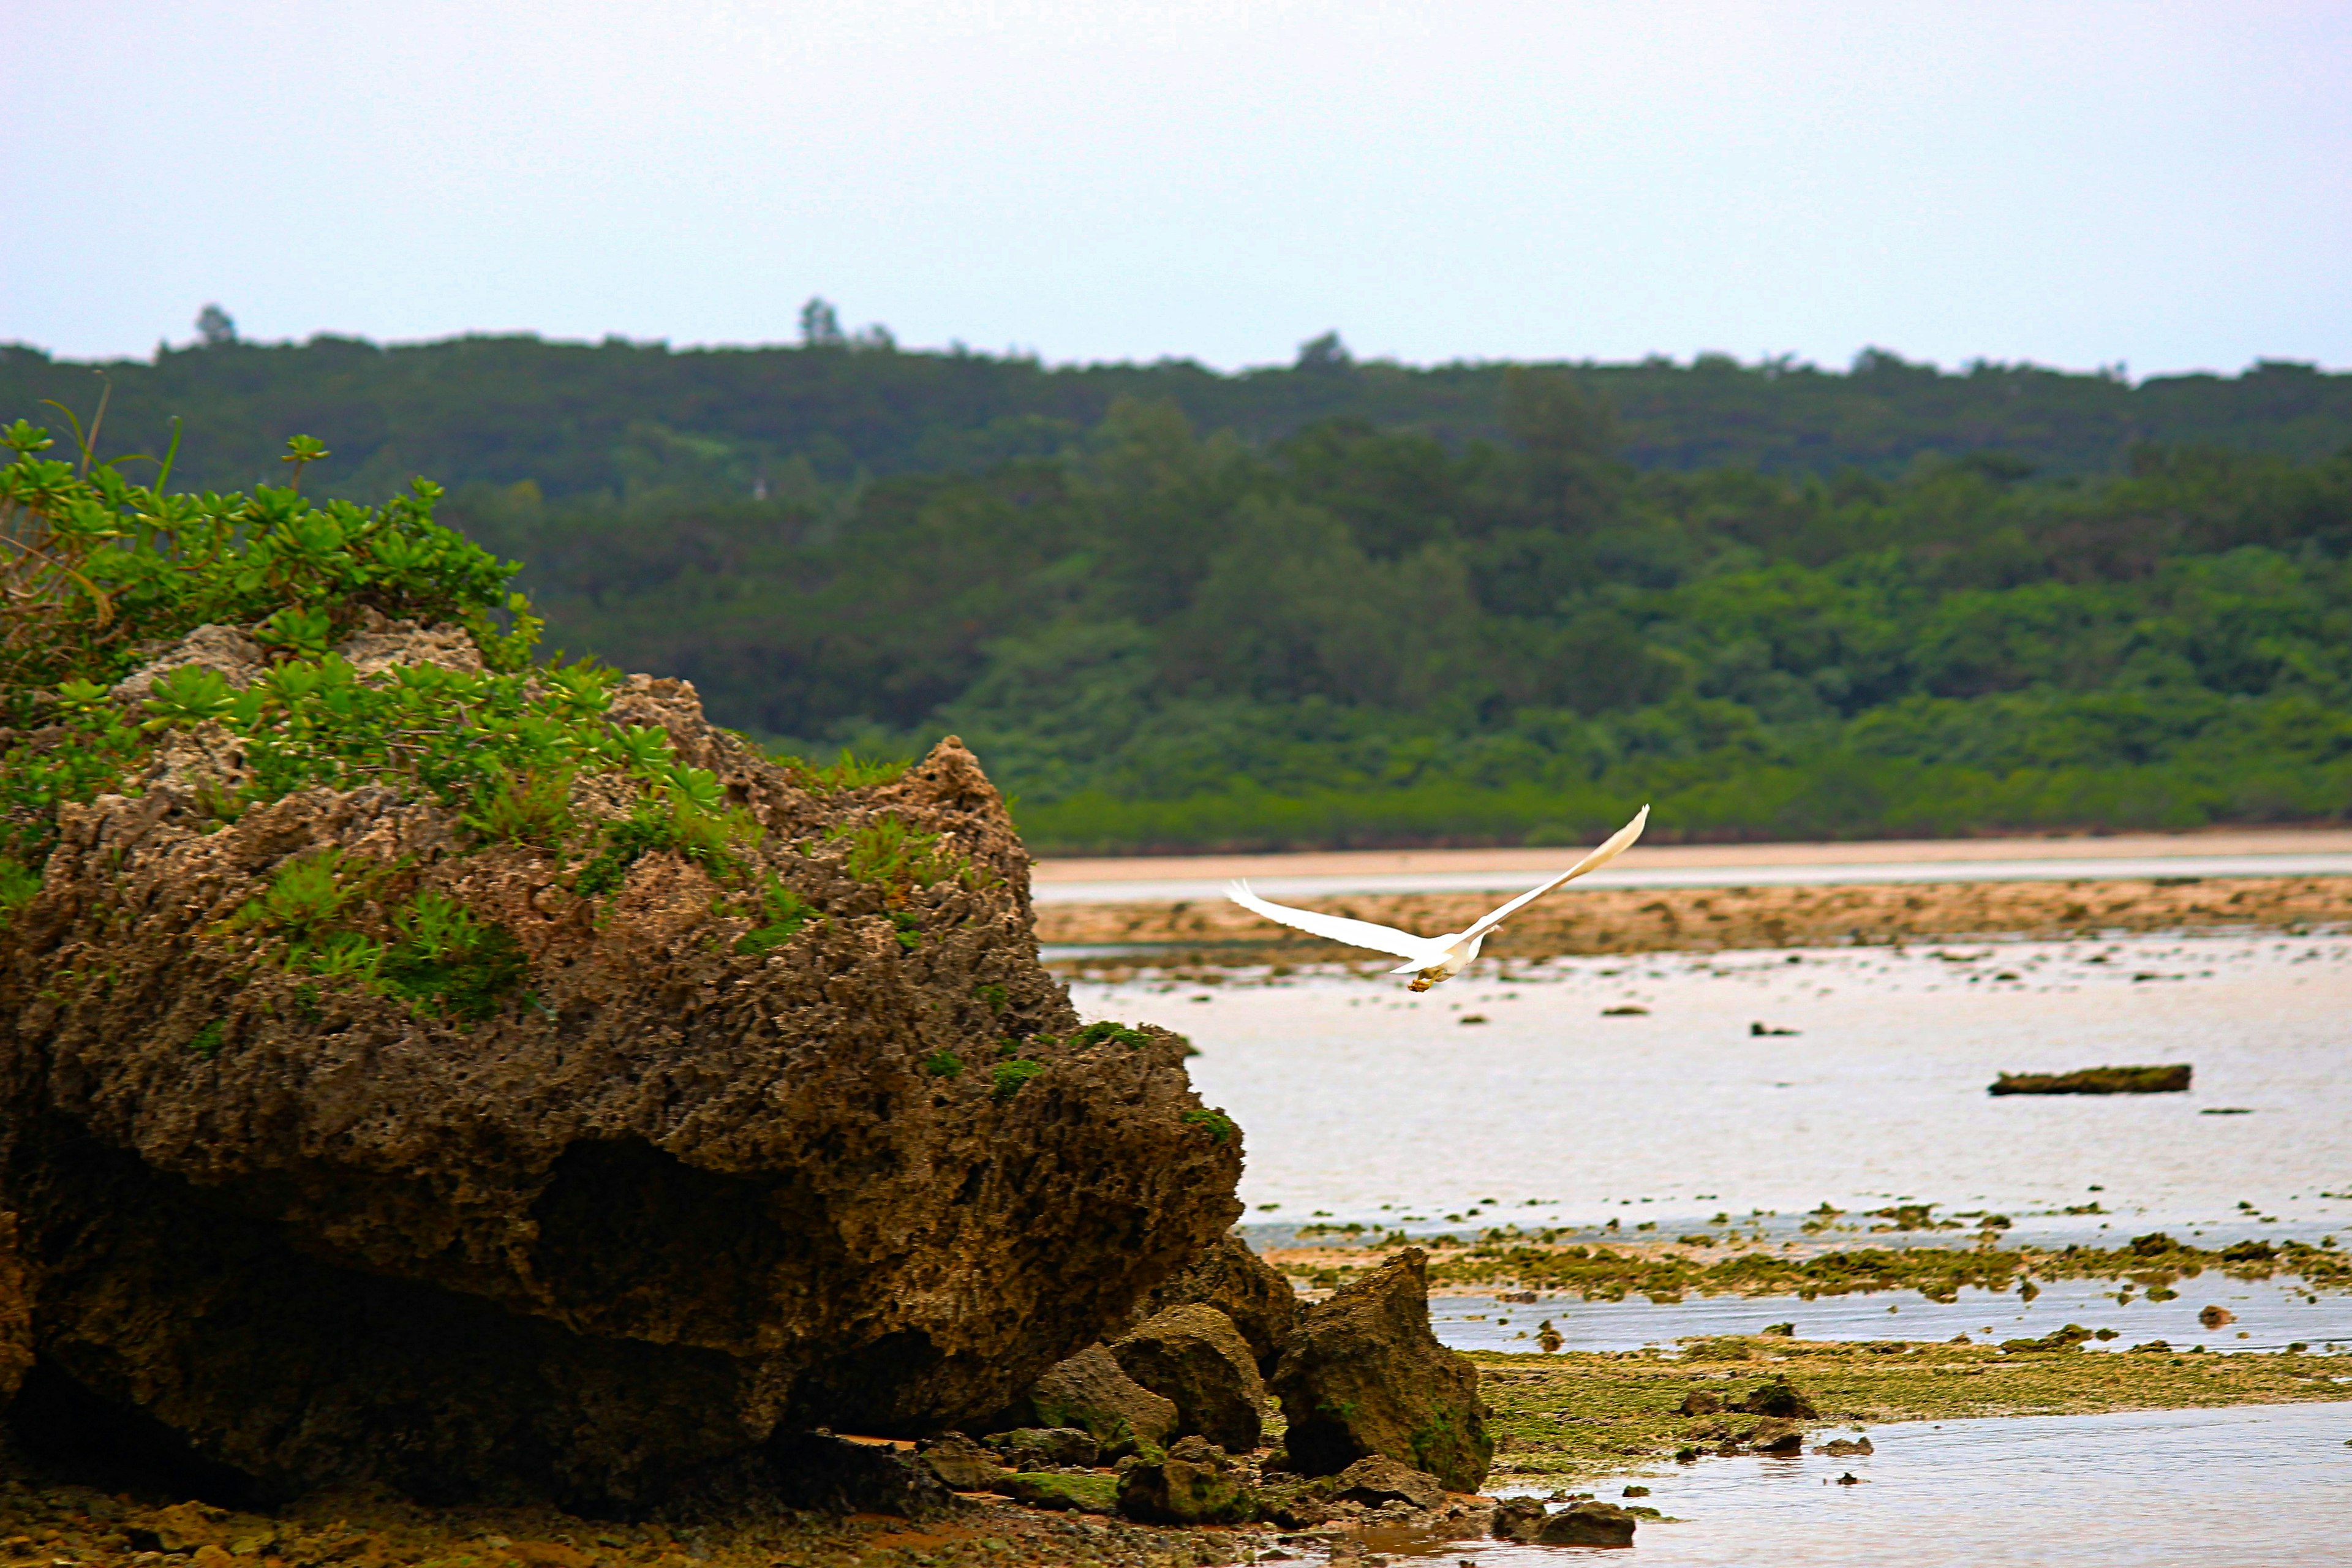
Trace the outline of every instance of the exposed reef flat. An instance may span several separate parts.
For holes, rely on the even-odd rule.
[[[2325,929],[2352,923],[2352,879],[2314,876],[1736,887],[1692,889],[1582,889],[1545,900],[1513,918],[1486,946],[1486,955],[1507,958],[1633,952],[1830,945],[2000,934],[2054,938],[2118,931]],[[1037,937],[1046,945],[1150,944],[1215,951],[1230,963],[1306,962],[1360,953],[1274,926],[1230,902],[1051,903],[1037,907]],[[1460,930],[1496,904],[1491,893],[1368,894],[1299,901],[1305,906],[1412,931]]]
[[[1767,1385],[1784,1381],[1801,1391],[1819,1418],[1804,1422],[1811,1444],[1856,1437],[1850,1426],[1901,1421],[2187,1408],[2346,1399],[2352,1356],[2311,1354],[2218,1355],[2151,1352],[2101,1353],[2054,1345],[2038,1352],[2005,1352],[1995,1346],[1888,1342],[1839,1342],[1741,1337],[1686,1342],[1679,1350],[1536,1355],[1475,1353],[1497,1437],[1493,1484],[1506,1487],[1621,1472],[1632,1464],[1713,1452],[1763,1423],[1732,1407]]]

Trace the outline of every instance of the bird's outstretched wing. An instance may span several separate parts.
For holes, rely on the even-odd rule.
[[[1646,804],[1624,827],[1568,870],[1513,900],[1481,918],[1464,933],[1465,937],[1482,934],[1521,908],[1559,886],[1613,859],[1638,839],[1645,826],[1649,809]]]
[[[1276,904],[1254,895],[1245,882],[1236,881],[1228,888],[1231,900],[1265,918],[1339,942],[1415,960],[1431,955],[1435,945],[1430,939],[1371,922]]]

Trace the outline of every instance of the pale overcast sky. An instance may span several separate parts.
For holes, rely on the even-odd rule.
[[[2352,364],[2352,3],[1809,4],[1160,0],[832,0],[828,5],[300,0],[299,4],[16,0],[0,37],[0,336],[73,355],[144,353],[217,300],[249,337],[411,340],[485,330],[725,343],[789,341],[813,292],[919,346],[1032,347],[1050,361],[1192,356],[1223,366],[1288,361],[1300,340],[1336,327],[1357,353],[1406,359],[1785,353],[1838,365],[1867,343],[1953,365],[1978,357],[2151,373],[2282,357]]]

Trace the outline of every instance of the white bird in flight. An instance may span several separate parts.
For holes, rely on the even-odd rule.
[[[1228,892],[1234,901],[1268,919],[1332,941],[1404,957],[1408,962],[1390,973],[1416,974],[1409,989],[1421,993],[1455,975],[1475,960],[1484,938],[1508,916],[1551,890],[1613,859],[1639,839],[1650,809],[1645,805],[1625,826],[1568,870],[1488,912],[1465,931],[1429,938],[1372,922],[1272,903],[1253,894],[1245,881],[1233,882]]]

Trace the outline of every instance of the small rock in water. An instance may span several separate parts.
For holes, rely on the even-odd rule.
[[[1767,1325],[1759,1331],[1764,1336],[1793,1337],[1794,1326],[1792,1321]]]
[[[1644,1486],[1637,1485],[1629,1485],[1622,1489],[1622,1496],[1628,1497],[1646,1497],[1651,1495],[1651,1489]]]
[[[1637,1523],[1635,1517],[1617,1505],[1590,1500],[1577,1502],[1545,1521],[1534,1538],[1538,1543],[1571,1545],[1631,1545]]]
[[[1812,1451],[1831,1457],[1844,1457],[1857,1455],[1870,1455],[1875,1451],[1867,1436],[1857,1439],[1833,1439]]]
[[[1795,1422],[1778,1418],[1767,1418],[1749,1435],[1748,1443],[1751,1449],[1759,1454],[1794,1455],[1801,1453],[1803,1447],[1803,1431]]]
[[[1497,1539],[1525,1542],[1533,1541],[1545,1523],[1548,1510],[1542,1501],[1529,1497],[1504,1500],[1495,1510],[1490,1524],[1490,1532]]]
[[[2236,1313],[2216,1304],[2210,1304],[2200,1311],[2198,1318],[2199,1323],[2209,1330],[2217,1329],[2237,1321]]]
[[[1482,1014],[1467,1014],[1458,1019],[1457,1023],[1464,1026],[1483,1025],[1489,1023],[1488,1017]]]
[[[1859,1478],[1849,1472],[1844,1472],[1838,1478],[1835,1484],[1845,1486],[1865,1484],[1864,1478]]]
[[[1633,1005],[1627,1005],[1601,1009],[1601,1016],[1647,1016],[1650,1010],[1645,1007]]]
[[[1749,1033],[1751,1037],[1790,1037],[1798,1035],[1800,1031],[1786,1026],[1769,1026],[1761,1021],[1751,1022]]]

